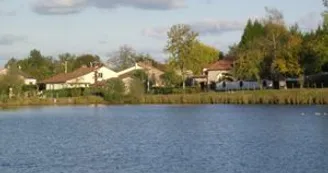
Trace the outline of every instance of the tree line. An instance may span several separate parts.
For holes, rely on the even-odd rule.
[[[233,71],[234,76],[239,79],[246,80],[275,79],[282,77],[298,77],[328,71],[328,12],[327,10],[322,13],[323,19],[323,23],[314,30],[303,32],[297,24],[290,26],[285,22],[283,14],[279,10],[275,9],[265,8],[266,12],[266,16],[261,19],[253,20],[248,20],[239,43],[231,46],[227,56],[234,57],[235,61]],[[125,45],[121,46],[117,51],[112,52],[106,62],[102,62],[99,56],[90,54],[78,55],[67,53],[61,54],[56,58],[49,56],[42,55],[40,51],[35,49],[30,52],[29,56],[23,59],[18,59],[12,58],[7,62],[6,67],[18,67],[23,71],[33,76],[38,80],[42,80],[59,73],[70,72],[75,70],[83,65],[90,66],[94,64],[108,64],[113,70],[118,71],[128,68],[141,61],[150,63],[154,66],[166,72],[163,77],[167,84],[175,85],[175,84],[185,80],[187,70],[191,70],[195,75],[202,74],[202,70],[205,66],[225,57],[223,53],[214,47],[201,42],[199,39],[199,33],[193,31],[189,25],[182,24],[172,25],[167,34],[167,43],[163,51],[169,56],[164,64],[156,61],[151,55],[137,52],[132,47]],[[328,8],[328,4],[327,0],[322,0],[323,4]],[[179,72],[180,76],[176,76],[176,72]]]
[[[322,13],[323,23],[314,30],[307,32],[303,32],[300,27],[296,24],[292,26],[288,26],[284,20],[283,14],[279,10],[266,8],[267,15],[263,19],[257,20],[249,20],[245,28],[240,42],[230,47],[229,54],[235,57],[234,74],[237,78],[249,80],[270,79],[278,79],[281,77],[286,77],[297,78],[306,75],[310,75],[328,71],[328,15],[327,11]],[[327,7],[327,1],[324,1],[324,2]]]

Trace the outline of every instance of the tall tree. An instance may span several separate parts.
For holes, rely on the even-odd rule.
[[[67,73],[71,72],[76,69],[75,65],[76,57],[75,55],[68,53],[63,53],[65,54],[60,54],[56,60],[54,62],[55,69],[55,73],[62,73],[67,72]]]
[[[120,49],[116,51],[112,53],[111,53],[110,57],[107,62],[112,66],[114,70],[119,71],[129,68],[135,65],[136,62],[138,57],[137,56],[136,51],[131,47],[127,45],[124,45],[118,48]]]
[[[12,59],[9,59],[7,63],[5,64],[5,68],[9,68],[13,66],[17,67],[18,60],[14,58],[10,58]]]
[[[192,55],[193,49],[198,36],[198,33],[194,32],[189,25],[182,24],[178,24],[172,26],[167,34],[168,38],[167,44],[164,50],[164,51],[170,55],[169,59],[170,65],[179,69],[182,75],[182,80],[185,81],[186,70],[189,70],[192,66],[196,65],[193,63],[195,62]],[[185,82],[183,82],[183,90],[185,87]]]
[[[46,78],[54,74],[54,70],[53,61],[52,57],[47,57],[43,56],[39,50],[34,49],[30,51],[30,55],[25,59],[19,61],[18,64],[21,68],[21,70],[25,72],[39,80],[45,79]]]

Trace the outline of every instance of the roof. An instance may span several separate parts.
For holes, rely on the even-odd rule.
[[[221,60],[214,62],[214,63],[207,66],[206,69],[211,71],[220,70],[227,70],[227,71],[232,69],[233,67],[233,62],[232,60],[224,59],[222,60]]]
[[[126,73],[124,73],[118,76],[118,78],[123,79],[127,77],[129,77],[134,74],[136,70],[140,70],[141,69],[136,69],[134,70],[132,70]]]
[[[74,79],[95,71],[102,67],[103,66],[93,67],[89,67],[83,66],[78,69],[72,72],[68,73],[61,73],[44,80],[39,83],[65,83],[66,81]]]
[[[141,62],[136,63],[141,67],[144,68],[153,68],[163,72],[165,71],[167,67],[163,64],[159,63],[153,63],[149,62],[151,63]]]

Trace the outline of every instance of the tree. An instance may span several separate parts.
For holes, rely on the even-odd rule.
[[[167,71],[159,77],[163,80],[163,81],[166,87],[167,86],[174,87],[179,86],[182,82],[183,84],[183,82],[180,76],[178,76],[173,70],[169,70]]]
[[[131,47],[127,45],[124,45],[120,47],[118,51],[113,52],[107,62],[112,65],[114,70],[119,71],[129,68],[135,65],[136,62],[138,57],[137,56],[136,51]]]
[[[192,60],[193,60],[192,64],[194,64],[189,67],[189,70],[192,70],[194,74],[200,74],[202,73],[202,69],[207,65],[216,61],[219,59],[220,51],[213,47],[200,42],[201,41],[195,41],[193,47],[191,55],[190,55]]]
[[[7,63],[5,64],[5,68],[9,68],[13,66],[17,67],[18,65],[17,66],[18,60],[14,58],[10,58],[12,59],[9,59]]]
[[[257,20],[256,20],[253,22],[249,19],[243,33],[241,40],[239,44],[239,47],[243,47],[247,45],[247,43],[253,41],[255,39],[264,35],[264,26]]]
[[[171,66],[179,69],[182,75],[182,80],[185,81],[185,72],[193,66],[196,65],[194,57],[192,55],[193,49],[198,36],[198,33],[194,32],[189,25],[179,24],[172,26],[167,34],[168,38],[167,44],[164,50],[165,52],[169,54],[169,65],[172,65]],[[185,87],[185,82],[183,82],[183,90]]]
[[[283,18],[283,14],[276,9],[265,8],[267,13],[266,18],[263,19],[261,23],[257,21],[253,23],[248,21],[241,41],[239,45],[235,46],[230,51],[237,56],[237,59],[233,70],[236,76],[241,79],[251,79],[270,78],[277,81],[280,76],[293,77],[300,77],[302,70],[300,63],[300,54],[302,46],[302,35],[297,25],[287,28]]]
[[[107,101],[114,103],[119,103],[123,101],[124,100],[122,100],[126,90],[125,85],[121,79],[117,78],[110,78],[105,86],[104,95],[104,99]]]
[[[53,75],[54,73],[53,58],[51,57],[47,57],[43,56],[39,50],[34,49],[30,51],[30,55],[25,59],[18,61],[18,63],[17,63],[21,68],[22,71],[29,74],[34,77],[38,80],[42,80]]]
[[[76,69],[82,67],[84,65],[88,67],[91,67],[97,64],[101,64],[101,61],[99,56],[95,55],[87,54],[83,54],[85,55],[81,55],[77,57],[76,58],[73,65],[73,69]]]
[[[3,96],[8,96],[10,91],[10,87],[12,90],[12,94],[17,95],[21,93],[22,92],[22,88],[24,84],[24,83],[23,79],[19,76],[19,72],[18,71],[19,69],[14,66],[13,66],[9,68],[7,73],[5,75],[1,75],[0,78],[0,94],[3,98]]]
[[[233,70],[234,76],[235,76],[240,79],[245,80],[259,80],[261,76],[262,66],[262,64],[264,60],[264,52],[262,51],[258,41],[247,42],[247,49],[246,47],[242,47],[237,50],[236,51],[236,56],[238,57],[235,63]]]

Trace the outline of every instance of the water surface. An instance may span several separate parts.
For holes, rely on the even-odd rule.
[[[163,105],[159,106],[151,106],[59,107],[27,108],[11,111],[0,111],[0,173],[147,173],[242,173],[309,173],[323,173],[328,172],[328,107],[320,106],[277,106],[255,105],[214,105],[172,106]]]

